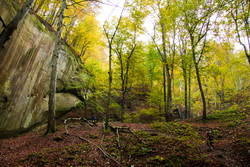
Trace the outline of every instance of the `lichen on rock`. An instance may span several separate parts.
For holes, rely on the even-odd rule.
[[[55,37],[53,33],[46,29],[35,15],[28,14],[21,22],[9,41],[7,41],[4,49],[0,55],[0,106],[0,138],[7,137],[14,135],[46,122],[48,109],[46,105],[46,98],[48,95],[51,70],[51,63],[52,55],[55,43]],[[58,91],[65,90],[67,85],[75,74],[76,68],[80,63],[79,58],[73,55],[67,47],[68,46],[62,44],[59,57],[58,74],[58,81],[60,81]],[[74,96],[69,94],[58,94],[57,108],[61,115],[81,101]],[[0,17],[9,22],[14,17],[13,8],[7,1],[0,1]],[[0,26],[0,32],[4,28]]]

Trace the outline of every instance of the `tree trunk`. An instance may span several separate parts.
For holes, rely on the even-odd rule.
[[[190,32],[189,30],[189,32],[191,43],[192,56],[195,69],[197,80],[201,96],[203,107],[203,112],[202,110],[203,115],[202,120],[207,120],[206,109],[206,100],[204,92],[202,86],[200,75],[199,67],[198,67],[200,59],[201,59],[202,54],[204,50],[205,45],[205,41],[204,40],[203,47],[203,48],[200,54],[201,54],[198,60],[196,56],[197,56],[195,52],[196,52],[195,47],[196,49],[197,43],[196,45],[194,41],[194,37],[191,30]],[[206,34],[208,30],[208,24],[207,24],[206,28]],[[198,39],[201,40],[201,39],[202,38]],[[204,36],[205,38],[205,35]]]
[[[167,121],[171,121],[173,120],[172,111],[171,113],[172,107],[172,82],[171,75],[170,75],[168,66],[165,68],[167,68],[166,73],[167,71],[167,107],[166,105],[167,111],[166,115],[167,117]]]
[[[187,79],[187,74],[186,63],[183,59],[182,61],[183,76],[184,80],[184,103],[186,114],[186,118],[189,118],[190,116],[188,110],[188,87],[187,82],[188,84]]]
[[[225,100],[225,87],[224,89],[225,85],[224,87],[225,83],[225,79],[224,76],[221,80],[221,89],[220,98],[221,104],[224,108]]]
[[[169,66],[167,60],[166,46],[165,33],[165,27],[163,23],[161,24],[162,36],[162,45],[163,51],[162,55],[163,69],[163,76],[164,96],[164,103],[165,119],[167,122],[172,121],[171,109],[172,105],[172,86],[171,84],[172,80],[171,78]],[[167,83],[167,88],[166,86]]]
[[[0,54],[1,52],[4,48],[5,43],[10,39],[10,37],[14,32],[17,28],[19,23],[20,23],[20,22],[26,15],[29,11],[31,7],[33,2],[35,1],[33,0],[27,0],[25,4],[23,6],[20,12],[16,14],[14,18],[12,20],[6,27],[2,32],[0,35]]]
[[[125,96],[126,92],[125,85],[125,80],[124,69],[123,65],[122,52],[117,50],[116,52],[118,56],[118,58],[120,65],[120,73],[121,85],[122,97],[121,106],[121,110],[120,117],[119,115],[121,121],[123,122],[123,115],[125,108]]]
[[[191,117],[189,104],[190,98],[189,93],[190,79],[190,68],[191,70],[190,64],[191,64],[188,56],[186,51],[187,49],[187,45],[184,39],[182,40],[181,41],[182,47],[180,52],[181,58],[181,67],[183,72],[184,86],[184,100],[185,112],[185,116],[186,118],[190,118]]]
[[[63,0],[62,3],[60,10],[58,25],[57,30],[56,38],[56,42],[55,47],[53,51],[52,64],[51,78],[50,87],[49,102],[49,106],[48,121],[47,130],[46,134],[50,133],[54,133],[56,131],[55,112],[55,106],[56,100],[55,96],[56,92],[57,71],[58,60],[59,58],[59,53],[61,45],[61,33],[63,24],[63,20],[64,12],[66,8],[66,0]]]
[[[191,62],[189,65],[189,69],[188,73],[189,71],[188,76],[188,107],[187,112],[190,118],[191,116],[191,75],[192,71],[191,66]]]
[[[112,77],[112,44],[115,36],[118,30],[121,20],[124,9],[125,8],[123,8],[121,13],[117,24],[114,32],[111,37],[111,38],[109,37],[110,35],[106,28],[105,27],[106,22],[107,24],[107,19],[105,22],[103,26],[105,33],[106,37],[107,37],[109,49],[109,70],[108,75],[109,79],[108,94],[107,106],[105,116],[106,114],[105,123],[105,129],[108,129],[109,127],[110,110],[111,96]]]
[[[202,86],[201,80],[200,77],[198,63],[197,64],[196,59],[194,51],[194,49],[192,55],[193,55],[193,59],[195,67],[196,75],[199,88],[202,100],[203,106],[203,110],[202,114],[203,112],[203,116],[202,118],[203,120],[207,120],[206,109],[206,101],[204,93]]]
[[[164,113],[165,121],[167,122],[168,121],[167,106],[167,97],[166,99],[167,95],[166,80],[166,70],[164,64],[163,66],[163,94],[164,108]]]
[[[127,93],[128,87],[129,74],[130,68],[131,59],[135,50],[136,46],[136,44],[134,44],[133,48],[132,48],[128,57],[126,61],[126,68],[124,69],[122,61],[122,55],[119,55],[121,69],[121,73],[122,89],[122,106],[121,115],[121,119],[122,123],[124,121],[125,109],[125,100],[126,100],[125,98]],[[124,75],[124,71],[125,69],[125,73]]]
[[[68,39],[73,28],[75,24],[76,20],[73,18],[70,23],[69,27],[64,37],[64,39],[68,44]]]
[[[107,107],[106,112],[105,125],[105,129],[108,129],[109,125],[110,111],[111,94],[112,78],[112,43],[110,43],[109,48],[109,69],[108,76],[109,80],[108,89],[108,96]]]
[[[42,0],[37,6],[37,8],[35,10],[36,13],[39,12],[39,11],[44,4],[45,0]],[[37,2],[37,1],[36,0],[36,2]]]

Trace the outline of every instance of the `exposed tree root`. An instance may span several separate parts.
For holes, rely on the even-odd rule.
[[[64,120],[64,124],[66,132],[66,134],[69,134],[67,125],[67,121],[72,120],[81,121],[81,124],[83,122],[88,124],[88,125],[93,127],[94,125],[94,123],[89,120],[88,120],[84,118],[80,118],[82,117],[78,118],[68,118]]]

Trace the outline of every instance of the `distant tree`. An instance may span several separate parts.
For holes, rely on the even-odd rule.
[[[228,43],[209,42],[208,45],[209,48],[206,54],[206,59],[209,63],[209,64],[207,68],[207,76],[211,76],[213,78],[213,82],[216,96],[214,98],[215,108],[216,110],[218,105],[219,109],[224,106],[225,100],[225,90],[227,86],[226,82],[229,82],[230,78],[228,76],[230,71],[232,67],[232,61],[230,61],[233,57],[234,56],[231,50],[231,47],[229,43]],[[216,103],[216,99],[217,95],[219,97],[220,103]],[[213,84],[208,84],[211,85]]]
[[[110,110],[111,98],[112,78],[113,80],[112,69],[112,57],[113,45],[114,39],[116,35],[119,28],[120,23],[122,18],[123,10],[124,12],[124,6],[122,10],[122,11],[117,21],[117,23],[113,24],[113,26],[108,24],[108,20],[105,21],[103,26],[104,32],[108,42],[108,52],[109,56],[108,63],[109,61],[108,80],[108,95],[107,106],[105,116],[105,129],[108,129],[109,127]]]
[[[15,16],[12,20],[4,29],[0,35],[0,54],[1,52],[4,48],[5,43],[10,39],[10,37],[14,32],[17,28],[20,22],[26,15],[29,11],[31,7],[33,2],[35,1],[33,0],[27,0],[25,4],[24,4],[22,8]]]
[[[154,12],[151,12],[156,15],[155,18],[154,35],[151,35],[153,41],[157,49],[157,50],[162,62],[163,93],[164,107],[164,116],[166,121],[172,121],[173,117],[172,116],[172,107],[173,85],[173,79],[174,63],[176,52],[176,15],[175,13],[176,9],[174,4],[169,1],[164,1],[158,0],[154,3],[150,4]]]
[[[200,64],[201,64],[205,49],[207,43],[207,39],[208,31],[210,30],[211,26],[211,18],[214,13],[216,6],[216,2],[212,0],[208,2],[204,0],[200,1],[190,0],[192,1],[184,2],[181,6],[181,10],[183,13],[183,18],[182,20],[184,24],[184,28],[185,28],[188,34],[190,43],[191,53],[195,70],[197,81],[199,88],[201,96],[203,107],[203,112],[202,110],[203,115],[202,119],[204,120],[208,119],[207,118],[206,97],[205,96],[202,83],[200,71]]]
[[[186,113],[186,117],[189,118],[191,117],[191,82],[192,64],[192,56],[191,58],[190,53],[188,50],[187,37],[181,33],[179,39],[179,43],[180,43],[178,47],[179,48],[180,56],[181,63],[180,64],[182,70],[182,74],[184,81],[184,104]],[[181,30],[182,32],[184,31],[182,30]]]
[[[121,98],[122,96],[121,105],[121,111],[120,118],[122,122],[124,120],[126,93],[127,95],[129,84],[130,86],[132,81],[131,73],[133,73],[133,61],[135,61],[136,51],[138,47],[139,39],[138,41],[139,34],[141,34],[142,25],[145,15],[142,11],[141,13],[140,6],[135,2],[130,3],[132,4],[125,4],[127,10],[128,8],[129,10],[129,16],[127,17],[123,17],[120,23],[119,29],[118,29],[116,38],[114,41],[114,51],[117,56],[118,63],[117,63],[119,70],[118,74],[119,73],[121,84]]]

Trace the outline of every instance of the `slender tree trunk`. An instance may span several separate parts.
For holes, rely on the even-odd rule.
[[[125,107],[125,94],[126,94],[125,90],[126,92],[125,87],[125,82],[124,71],[122,55],[121,54],[123,53],[117,53],[119,54],[118,58],[119,56],[120,65],[120,69],[121,67],[120,72],[121,83],[122,81],[121,85],[122,95],[122,99],[121,110],[120,117],[121,121],[123,122],[123,115]]]
[[[57,18],[57,13],[58,15],[56,8],[57,10],[60,3],[58,0],[59,3],[54,3],[53,7],[51,8],[50,9],[48,13],[49,13],[47,17],[46,18],[46,22],[47,22],[52,26],[53,26],[55,21]],[[44,13],[44,14],[45,15],[47,12]]]
[[[106,28],[105,27],[106,22],[107,24],[107,19],[105,22],[103,26],[105,33],[106,36],[108,41],[109,51],[109,69],[108,76],[109,80],[108,89],[108,95],[107,106],[105,116],[106,114],[105,123],[105,129],[108,129],[109,127],[110,110],[111,96],[112,80],[112,44],[118,30],[121,20],[124,9],[125,8],[123,8],[121,13],[117,24],[114,32],[110,38],[109,30],[108,32]]]
[[[167,122],[168,121],[167,106],[167,97],[166,99],[167,95],[166,80],[166,70],[164,64],[163,65],[162,69],[163,67],[163,94],[164,108],[164,113],[165,121]]]
[[[75,21],[77,20],[73,19],[72,19],[70,23],[69,29],[67,31],[64,37],[64,39],[68,44],[68,39],[71,31],[75,24]]]
[[[110,113],[110,108],[111,98],[111,94],[112,78],[112,43],[110,43],[109,48],[109,69],[108,76],[109,80],[108,89],[108,96],[107,107],[106,112],[105,125],[105,129],[108,129],[109,125]]]
[[[214,110],[217,110],[217,89],[215,84],[214,89]]]
[[[164,96],[164,103],[165,119],[167,122],[172,120],[171,110],[172,104],[172,86],[171,84],[172,80],[171,78],[169,66],[167,60],[166,45],[165,32],[165,28],[164,24],[161,24],[162,36],[162,47],[163,51],[162,55],[163,69],[163,76]],[[167,87],[166,85],[167,83]]]
[[[167,75],[167,107],[166,105],[167,111],[166,115],[167,117],[167,121],[172,121],[173,119],[171,109],[172,111],[172,82],[171,75],[170,75],[168,66],[166,68],[168,69],[166,70],[167,74],[166,77]]]
[[[23,6],[20,12],[16,14],[14,18],[12,20],[6,27],[2,32],[0,35],[0,54],[4,48],[5,43],[10,39],[10,37],[14,32],[17,28],[20,22],[26,15],[29,11],[31,7],[33,2],[35,1],[33,0],[27,0],[25,4]]]
[[[242,46],[243,48],[249,64],[250,66],[250,35],[249,31],[250,27],[249,20],[249,0],[245,0],[247,1],[236,1],[231,3],[231,15],[234,22],[237,35],[238,41]],[[240,38],[244,36],[245,35],[246,36],[245,41]],[[244,27],[242,31],[241,25],[242,26]],[[243,33],[244,35],[242,35]]]
[[[191,67],[191,63],[189,64],[188,79],[188,110],[187,108],[188,112],[187,110],[189,117],[191,117],[191,74],[192,70]]]
[[[190,113],[189,102],[190,101],[189,98],[189,91],[188,93],[189,89],[189,78],[190,74],[189,76],[190,66],[189,68],[190,61],[188,57],[187,56],[186,50],[187,46],[187,45],[184,39],[181,40],[182,47],[180,52],[182,64],[181,65],[183,73],[184,85],[184,100],[185,112],[185,116],[186,118],[190,118],[191,117]]]
[[[131,59],[136,48],[136,44],[135,43],[126,61],[126,66],[125,75],[123,71],[125,70],[122,69],[121,73],[123,74],[122,83],[122,114],[121,112],[122,116],[121,118],[122,123],[124,121],[125,109],[125,100],[126,100],[125,98],[127,93],[128,85],[129,77],[130,65]],[[121,59],[123,58],[121,57],[120,57]],[[122,66],[121,66],[122,68],[124,67]]]
[[[226,78],[222,78],[221,81],[221,94],[220,92],[221,96],[220,97],[221,104],[224,108],[225,100],[225,92],[224,85],[225,81],[224,83],[225,79]]]
[[[49,102],[49,106],[48,121],[47,130],[46,134],[49,133],[54,133],[56,130],[55,111],[56,97],[55,98],[56,93],[56,89],[57,73],[57,69],[59,57],[59,53],[61,46],[61,34],[63,23],[64,12],[66,8],[66,0],[63,0],[62,3],[60,10],[58,25],[57,30],[56,38],[56,42],[55,47],[53,52],[52,63],[51,79],[50,86]]]
[[[190,117],[188,111],[188,92],[187,77],[187,73],[186,64],[181,65],[183,66],[183,71],[184,85],[184,102],[186,114],[186,118],[189,118]],[[185,63],[187,62],[183,62],[181,63]]]
[[[194,49],[191,50],[193,50],[192,52],[193,58],[195,69],[197,80],[201,96],[203,105],[203,110],[202,114],[203,112],[203,116],[202,118],[203,120],[207,120],[206,109],[206,102],[205,95],[203,90],[200,76],[198,64],[196,61],[196,57],[195,54]]]
[[[38,5],[36,9],[35,10],[36,13],[39,12],[39,11],[44,4],[45,0],[42,0]],[[37,1],[36,0],[36,2],[37,2]]]

